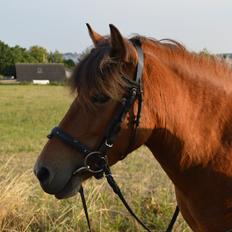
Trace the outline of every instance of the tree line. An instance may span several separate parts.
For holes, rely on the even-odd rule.
[[[72,69],[75,65],[75,64],[72,59],[65,60],[64,61],[63,56],[59,51],[51,52],[47,51],[45,48],[36,45],[29,48],[30,49],[23,48],[17,45],[13,47],[11,47],[3,42],[1,40],[0,42],[0,75],[5,76],[15,76],[15,64],[18,63],[62,63],[68,68]]]

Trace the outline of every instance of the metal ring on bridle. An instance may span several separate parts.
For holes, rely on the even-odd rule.
[[[75,175],[81,172],[87,171],[92,173],[95,174],[102,172],[103,172],[103,169],[95,170],[91,169],[91,167],[92,166],[88,165],[88,161],[89,157],[90,157],[95,154],[99,155],[102,154],[98,151],[93,151],[95,152],[91,152],[85,157],[84,161],[84,165],[81,167],[75,170],[72,174],[73,175]],[[101,156],[97,157],[105,161],[105,158],[103,157],[99,157]]]
[[[99,173],[104,171],[102,168],[98,170],[93,170],[89,164],[88,163],[89,158],[92,156],[98,154],[96,155],[101,155],[101,152],[97,151],[92,151],[94,152],[91,152],[86,156],[84,161],[84,165],[87,169],[89,172],[94,173]],[[98,156],[98,158],[104,160],[105,162],[105,158],[101,156]]]

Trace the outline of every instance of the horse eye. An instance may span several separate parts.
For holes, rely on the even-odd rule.
[[[107,102],[110,98],[109,96],[98,94],[100,95],[96,95],[92,97],[91,96],[91,101],[94,103],[103,104]]]

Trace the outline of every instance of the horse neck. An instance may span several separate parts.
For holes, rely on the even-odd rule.
[[[150,136],[146,144],[153,153],[164,169],[171,178],[176,173],[191,166],[202,165],[204,166],[208,164],[215,154],[215,152],[220,144],[220,138],[223,132],[218,128],[222,128],[225,122],[221,118],[226,118],[232,113],[227,110],[228,106],[228,98],[227,93],[224,88],[219,88],[215,82],[211,82],[205,77],[199,78],[187,75],[186,76],[172,68],[167,62],[170,57],[165,58],[165,54],[156,54],[152,52],[150,47],[145,47],[144,94],[144,117],[142,121],[142,127],[149,131]],[[203,69],[202,73],[206,74]]]

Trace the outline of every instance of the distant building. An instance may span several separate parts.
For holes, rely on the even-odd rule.
[[[66,77],[65,73],[65,69],[63,64],[16,64],[16,77],[17,81],[22,82],[31,82],[34,80],[48,80],[51,82],[64,82]]]
[[[225,59],[225,61],[231,65],[232,68],[232,53],[225,53],[223,54],[219,54],[219,58],[220,57],[224,59]]]

